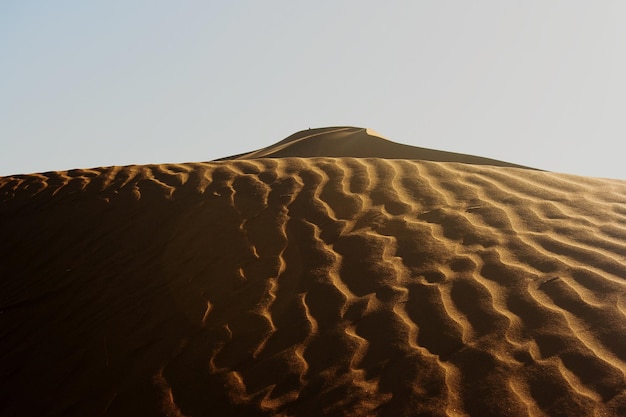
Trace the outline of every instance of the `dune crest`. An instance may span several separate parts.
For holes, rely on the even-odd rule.
[[[624,416],[626,410],[626,181],[588,178],[509,167],[394,159],[341,157],[244,159],[217,162],[98,168],[0,178],[0,266],[1,415],[104,416],[459,416]],[[281,145],[298,145],[309,136],[296,135]],[[333,132],[347,137],[364,134],[347,129]]]

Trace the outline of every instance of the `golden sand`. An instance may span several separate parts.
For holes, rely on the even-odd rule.
[[[514,164],[396,144],[364,129],[336,128],[300,132],[274,146],[220,162],[97,168],[0,178],[0,376],[0,415],[13,416],[551,416],[626,416],[626,181],[590,178],[518,168]]]

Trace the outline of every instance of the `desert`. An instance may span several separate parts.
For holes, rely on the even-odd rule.
[[[210,162],[102,167],[0,177],[0,415],[12,416],[542,416],[626,416],[626,181],[556,173],[476,156],[420,148],[396,143],[367,128],[347,127],[306,129],[263,149]]]

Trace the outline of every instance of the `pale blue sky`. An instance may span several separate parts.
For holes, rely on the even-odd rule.
[[[489,157],[559,172],[626,179],[626,164],[621,149],[626,133],[626,2],[621,0],[429,1],[213,1],[157,0],[56,1],[0,0],[0,175],[114,165],[203,161],[262,148],[307,127],[346,125],[368,127],[399,143]]]

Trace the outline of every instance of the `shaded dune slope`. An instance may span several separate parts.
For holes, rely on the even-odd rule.
[[[626,405],[626,182],[511,168],[456,163],[348,158],[271,158],[190,164],[113,167],[0,178],[0,352],[0,414],[16,416],[152,415],[189,416],[624,416]]]
[[[504,166],[526,168],[520,165],[482,157],[411,146],[390,141],[371,129],[347,126],[349,127],[334,127],[310,129],[298,132],[273,145],[252,152],[219,159],[220,160],[295,157],[351,157],[366,158],[370,157],[390,159],[409,159],[445,162],[458,162],[482,165]]]

